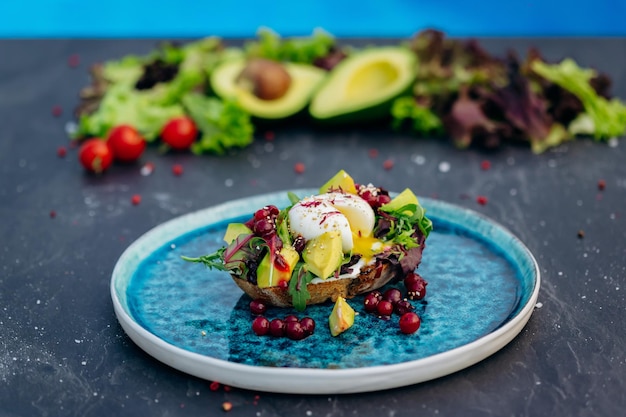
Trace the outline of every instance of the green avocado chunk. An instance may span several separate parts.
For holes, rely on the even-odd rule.
[[[333,337],[337,336],[351,327],[354,323],[355,311],[341,295],[336,301],[332,311],[329,317],[329,326],[330,332]]]
[[[332,71],[314,96],[309,109],[311,116],[319,121],[334,122],[338,123],[377,119],[389,116],[392,103],[394,99],[410,90],[416,75],[416,58],[413,52],[403,47],[372,47],[355,53],[341,61]]]
[[[312,239],[307,242],[302,252],[302,256],[310,272],[320,278],[325,279],[331,276],[339,267],[343,259],[342,242],[341,234],[337,231],[330,231],[324,233],[319,236]]]
[[[224,99],[236,99],[239,105],[256,118],[270,120],[287,118],[300,112],[305,109],[314,93],[326,75],[326,71],[307,64],[285,63],[281,64],[290,76],[290,83],[284,95],[271,99],[263,99],[254,94],[248,86],[240,82],[240,76],[248,64],[245,58],[235,58],[221,62],[213,72],[210,79],[211,87],[216,95]]]

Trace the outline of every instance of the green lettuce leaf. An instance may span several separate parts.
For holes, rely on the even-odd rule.
[[[572,59],[566,58],[558,64],[551,65],[539,60],[532,61],[531,67],[534,72],[574,94],[583,104],[585,113],[590,118],[585,121],[586,129],[596,140],[605,140],[622,135],[626,132],[626,105],[617,99],[608,100],[598,95],[589,81],[598,75],[594,69],[582,69]],[[580,129],[581,123],[573,125]],[[576,133],[582,133],[582,130],[577,130]]]
[[[192,145],[192,151],[197,154],[208,153],[222,154],[230,148],[244,148],[253,142],[253,136],[254,128],[249,116],[235,101],[227,100],[223,101],[214,97],[208,97],[201,94],[191,92],[182,97],[183,106],[194,121],[202,133],[200,139]]]
[[[148,142],[153,141],[158,137],[164,125],[171,119],[184,114],[183,107],[177,104],[165,105],[154,102],[149,92],[137,91],[126,85],[120,84],[109,87],[95,113],[80,115],[76,137],[106,137],[110,129],[117,125],[128,124],[136,128]]]
[[[328,55],[335,43],[333,36],[326,32],[320,29],[315,30],[312,35],[307,37],[283,39],[275,32],[267,28],[263,28],[258,31],[258,39],[245,45],[245,50],[247,55],[281,61],[312,64],[317,59]]]

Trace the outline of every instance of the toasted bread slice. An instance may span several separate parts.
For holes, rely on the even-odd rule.
[[[350,298],[379,288],[399,277],[402,272],[401,268],[386,261],[382,261],[364,267],[356,278],[347,278],[329,279],[324,281],[308,284],[307,288],[311,296],[306,305],[320,304],[329,301],[335,301],[338,296]],[[260,288],[244,279],[236,276],[232,276],[235,283],[247,294],[253,299],[261,300],[267,304],[279,307],[292,307],[292,297],[287,288],[274,287]]]

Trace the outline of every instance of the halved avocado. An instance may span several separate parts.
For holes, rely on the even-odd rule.
[[[319,121],[336,122],[354,122],[378,119],[389,115],[390,108],[394,99],[410,90],[416,75],[416,58],[413,52],[408,49],[401,47],[374,47],[357,52],[340,62],[333,70],[314,96],[309,108],[311,116]]]
[[[284,67],[290,76],[291,82],[285,94],[278,98],[270,100],[262,99],[254,95],[252,91],[237,81],[239,76],[247,65],[247,61],[243,59],[234,59],[222,63],[212,73],[210,82],[214,92],[222,98],[235,98],[243,108],[253,116],[262,119],[283,119],[298,113],[308,105],[312,96],[326,75],[326,71],[309,65],[292,63],[283,63]]]

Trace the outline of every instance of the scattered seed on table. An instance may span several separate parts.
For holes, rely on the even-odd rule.
[[[60,105],[57,105],[53,106],[51,111],[53,116],[55,117],[59,117],[62,115],[63,111],[62,107]]]
[[[491,167],[491,162],[488,160],[483,160],[480,165],[482,170],[485,171],[490,169]]]
[[[297,174],[301,174],[305,172],[305,167],[304,163],[300,162],[299,162],[294,165],[294,170]]]
[[[183,169],[182,165],[178,164],[174,164],[172,168],[172,173],[176,176],[180,176],[182,175],[184,170]]]
[[[67,148],[63,146],[60,146],[57,150],[57,156],[61,158],[64,158],[67,154]]]
[[[476,200],[478,204],[482,205],[486,205],[488,201],[487,197],[483,196],[478,196]]]
[[[225,401],[222,405],[223,410],[227,412],[233,409],[231,408],[233,407],[231,402]]]
[[[220,387],[220,383],[216,381],[212,381],[209,387],[211,391],[217,391]]]
[[[154,164],[150,162],[147,162],[147,163],[143,165],[140,171],[141,175],[143,176],[147,176],[152,174],[154,170]]]
[[[388,159],[383,162],[383,168],[388,171],[392,169],[394,165],[394,161],[390,159]]]
[[[378,149],[372,148],[368,150],[368,153],[369,157],[373,159],[377,157],[378,157],[379,153]]]
[[[52,210],[49,213],[49,217],[53,219],[56,217],[56,211]]]
[[[272,131],[266,131],[264,135],[265,139],[269,141],[271,141],[275,139],[275,133]]]
[[[138,206],[141,202],[141,195],[137,194],[136,194],[131,197],[131,203],[136,206],[137,204]]]
[[[583,231],[582,229],[577,232],[577,237],[581,239],[584,238],[585,234],[584,229]]]
[[[598,185],[598,189],[602,191],[605,190],[606,186],[606,181],[604,179],[600,179],[598,182],[597,187]]]
[[[68,57],[67,63],[70,68],[75,68],[79,66],[80,62],[80,58],[78,54],[73,54]]]

